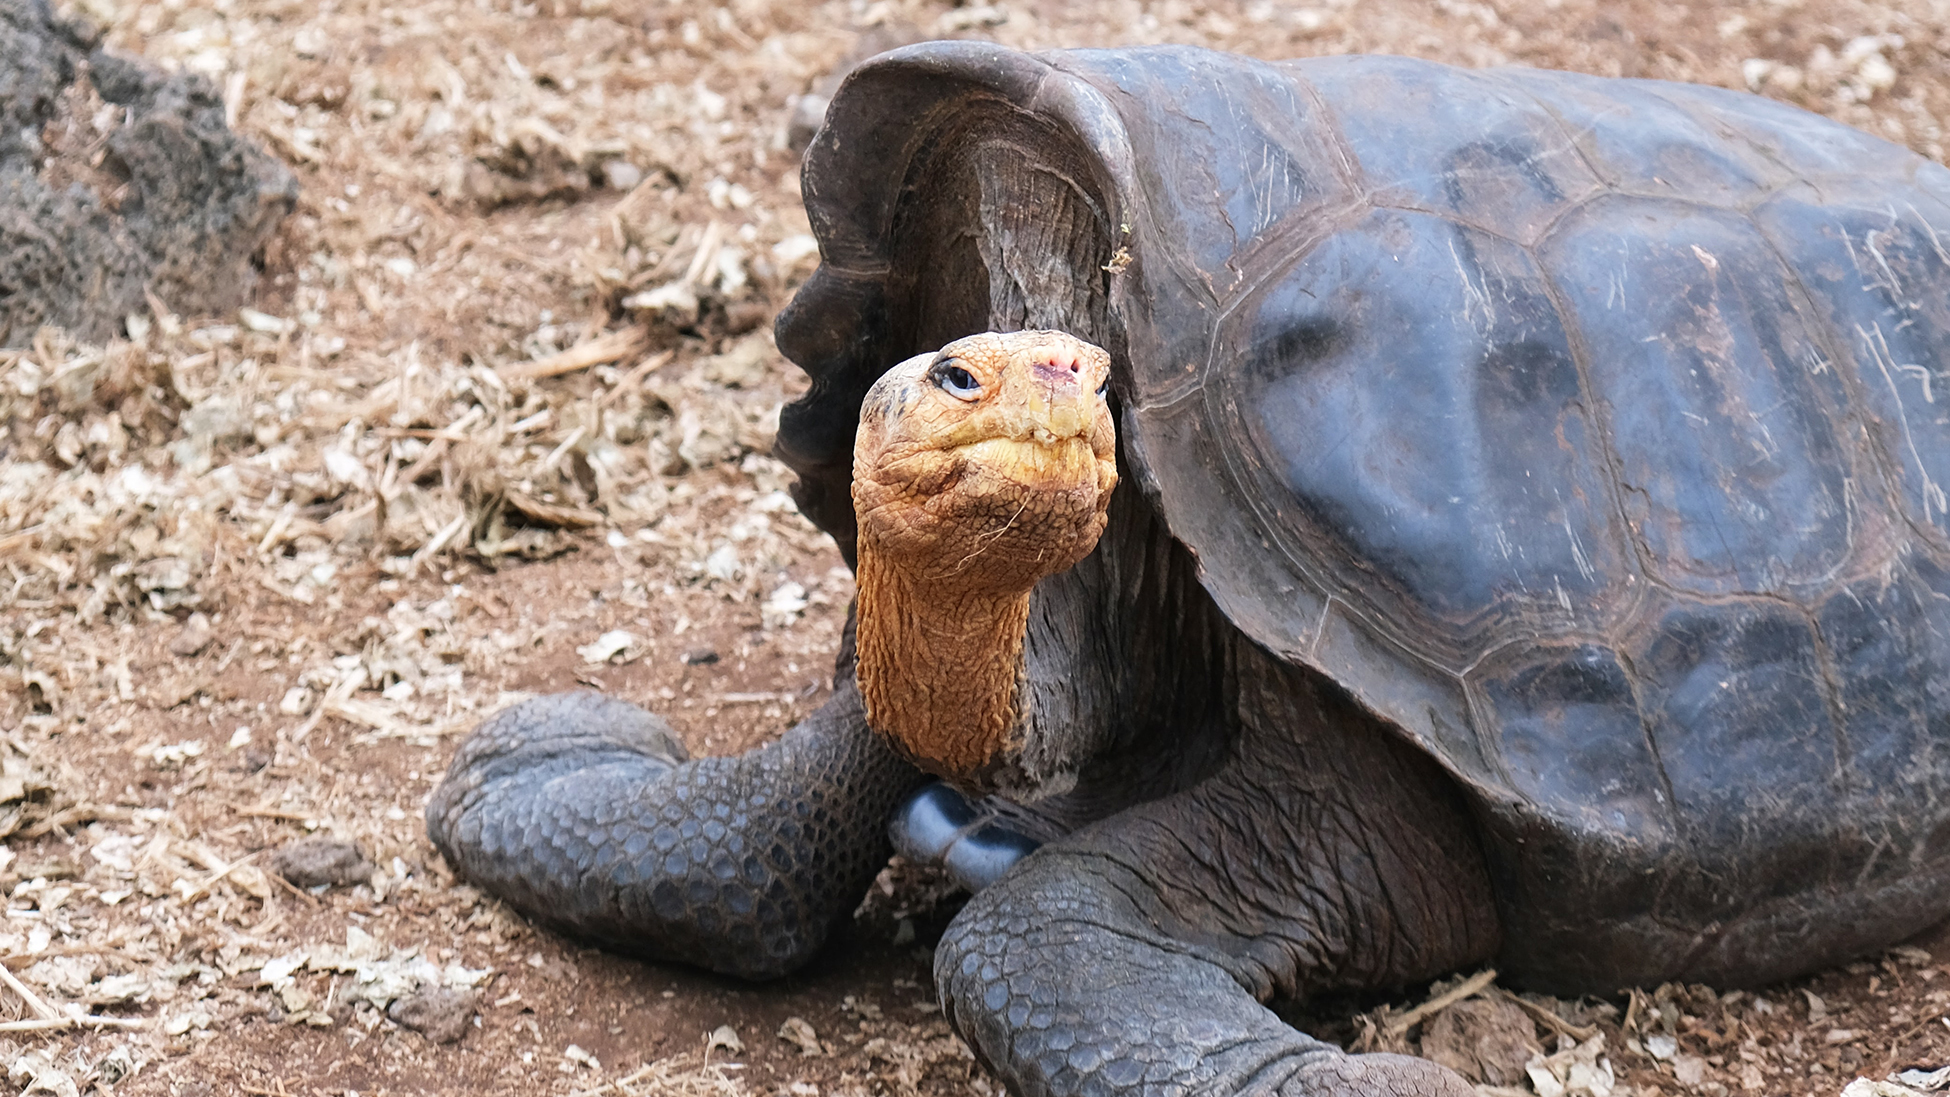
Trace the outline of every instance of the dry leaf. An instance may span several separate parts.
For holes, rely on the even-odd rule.
[[[803,1056],[816,1057],[828,1054],[827,1049],[821,1044],[813,1027],[806,1020],[795,1016],[787,1019],[782,1025],[777,1034],[780,1039],[799,1048]]]

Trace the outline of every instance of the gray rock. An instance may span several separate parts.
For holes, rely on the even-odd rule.
[[[306,888],[322,885],[347,886],[368,881],[375,867],[354,843],[336,839],[314,838],[295,841],[280,849],[271,859],[271,869],[296,886]]]
[[[421,1033],[436,1043],[455,1043],[463,1037],[474,1015],[477,999],[473,990],[441,987],[431,987],[394,1001],[387,1009],[388,1017],[401,1026]]]
[[[287,168],[226,128],[222,98],[205,79],[162,73],[138,61],[102,50],[93,28],[54,18],[44,0],[0,0],[0,347],[27,345],[41,324],[56,324],[87,341],[115,334],[124,316],[146,310],[145,287],[173,310],[189,314],[223,312],[242,304],[257,278],[258,253],[295,202],[298,186]]]

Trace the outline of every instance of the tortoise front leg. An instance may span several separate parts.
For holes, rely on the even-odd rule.
[[[623,950],[749,978],[775,977],[802,965],[853,907],[890,854],[885,824],[893,808],[924,779],[869,732],[850,668],[843,667],[834,698],[775,742],[739,756],[690,760],[666,724],[635,706],[587,692],[543,696],[502,711],[483,723],[462,747],[427,807],[428,835],[461,876],[544,924]]]
[[[1390,1055],[1348,1055],[1290,1028],[1261,1002],[1337,987],[1386,986],[1424,979],[1493,956],[1499,936],[1486,873],[1457,793],[1434,767],[1377,728],[1334,690],[1263,664],[1241,678],[1262,683],[1244,703],[1240,761],[1185,793],[1137,807],[1041,848],[973,899],[951,926],[936,955],[936,976],[944,1007],[959,1032],[1019,1097],[1106,1093],[1280,1094],[1289,1097],[1470,1097],[1470,1085],[1426,1060]]]

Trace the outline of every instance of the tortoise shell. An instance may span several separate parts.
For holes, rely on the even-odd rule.
[[[1846,900],[1810,907],[1809,888],[1876,898],[1880,917],[1940,917],[1948,871],[1924,889],[1915,873],[1950,850],[1950,170],[1897,146],[1783,104],[1724,89],[1516,68],[1472,71],[1396,57],[1332,57],[1274,64],[1183,48],[1021,54],[978,43],[933,43],[881,56],[849,78],[808,156],[803,190],[825,263],[779,321],[779,344],[814,380],[782,417],[779,452],[802,475],[801,506],[850,552],[849,457],[860,394],[888,364],[975,330],[1057,326],[1109,347],[1128,469],[1198,561],[1206,589],[1237,628],[1270,651],[1329,676],[1453,772],[1479,806],[1505,911],[1535,966],[1572,968],[1595,916],[1639,926],[1648,947],[1688,950],[1691,969],[1768,971],[1709,930],[1659,937],[1661,922],[1761,917],[1789,935],[1813,917],[1849,917]]]

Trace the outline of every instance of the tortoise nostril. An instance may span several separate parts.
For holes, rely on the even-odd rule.
[[[1073,351],[1063,348],[1044,348],[1045,359],[1040,365],[1067,370],[1072,373],[1079,372],[1081,364],[1079,359]]]
[[[1033,367],[1033,374],[1048,383],[1067,385],[1076,383],[1080,377],[1080,366],[1075,362],[1058,359],[1039,362]]]

